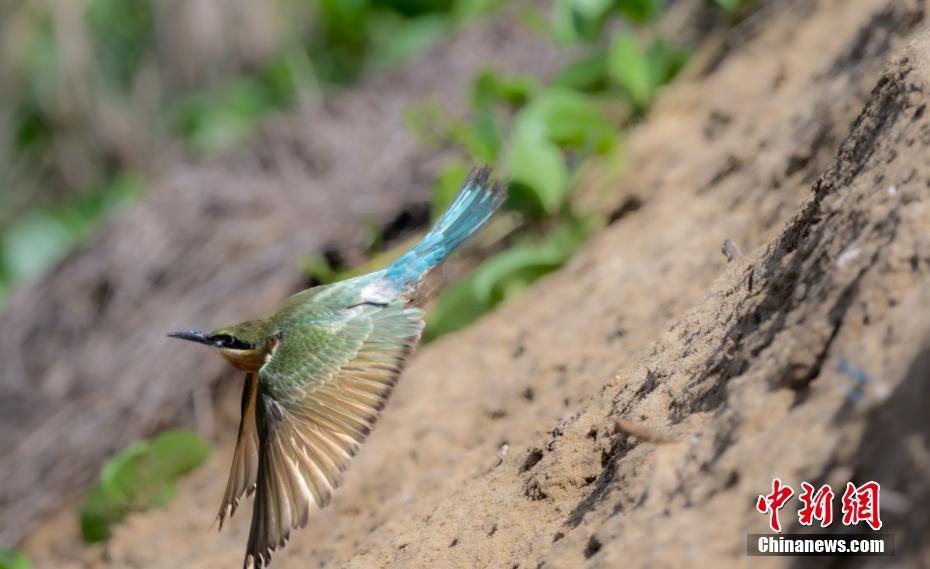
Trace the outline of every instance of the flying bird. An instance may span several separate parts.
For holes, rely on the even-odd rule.
[[[424,325],[423,312],[412,299],[425,274],[444,260],[487,222],[507,195],[499,184],[489,179],[490,168],[473,169],[454,201],[429,233],[418,244],[383,270],[323,286],[313,287],[289,297],[272,315],[205,332],[193,330],[174,333],[170,336],[210,346],[245,375],[238,438],[223,499],[217,518],[220,527],[236,510],[243,495],[256,494],[243,567],[265,568],[270,564],[272,552],[284,546],[293,529],[306,526],[310,505],[326,506],[353,455],[369,433],[419,339]]]

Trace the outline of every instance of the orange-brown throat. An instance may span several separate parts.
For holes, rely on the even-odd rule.
[[[218,349],[222,356],[232,365],[236,368],[247,373],[256,373],[265,363],[278,346],[279,340],[276,335],[271,341],[263,345],[250,350]]]

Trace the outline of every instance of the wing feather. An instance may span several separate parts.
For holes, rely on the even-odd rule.
[[[231,517],[236,510],[243,494],[250,494],[254,491],[256,482],[259,462],[259,444],[255,413],[257,394],[258,378],[253,374],[247,374],[243,390],[241,408],[241,416],[237,442],[231,466],[227,484],[220,510],[217,515],[218,525],[221,530],[226,518]]]
[[[256,497],[244,567],[265,568],[270,562],[272,552],[284,546],[292,530],[306,525],[311,502],[319,507],[327,505],[357,449],[369,433],[392,390],[406,361],[420,337],[423,326],[422,311],[397,303],[384,307],[373,307],[361,312],[351,321],[342,322],[328,344],[335,348],[320,345],[322,341],[302,342],[289,347],[287,336],[282,337],[279,347],[260,372],[255,411],[259,448]],[[276,359],[282,349],[289,350],[288,355],[295,356],[300,348],[306,349],[312,344],[320,349],[313,360],[292,357]]]

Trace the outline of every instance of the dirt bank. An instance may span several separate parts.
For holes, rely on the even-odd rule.
[[[629,141],[630,173],[613,195],[618,206],[634,196],[643,205],[618,219],[561,271],[462,333],[442,339],[418,354],[336,498],[276,558],[274,567],[601,567],[744,566],[746,533],[766,530],[766,521],[752,506],[775,475],[792,482],[879,479],[890,499],[883,513],[887,529],[897,535],[897,565],[926,566],[930,551],[922,542],[930,521],[918,507],[930,494],[927,406],[930,401],[930,328],[924,315],[930,302],[930,118],[930,41],[915,38],[926,26],[928,4],[923,0],[786,0],[773,3],[733,31],[741,49],[672,88]],[[165,510],[130,517],[108,546],[82,551],[75,540],[74,511],[66,511],[26,540],[25,550],[39,567],[234,567],[241,559],[248,518],[241,513],[221,535],[207,531],[224,483],[230,448],[221,448],[206,467],[184,483],[180,498]],[[666,444],[643,442],[615,428],[618,418],[658,430],[674,441]],[[729,264],[719,248],[728,238],[742,251]],[[852,366],[870,378],[862,388],[841,371]],[[791,566],[792,558],[768,558],[762,566]]]

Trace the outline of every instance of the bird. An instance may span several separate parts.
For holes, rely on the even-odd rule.
[[[357,450],[372,429],[419,340],[424,327],[424,311],[415,294],[427,274],[484,226],[506,198],[504,186],[491,178],[489,166],[472,169],[450,206],[421,241],[384,269],[341,281],[306,289],[286,299],[272,315],[206,331],[190,330],[171,333],[170,337],[207,345],[245,375],[238,437],[218,517],[219,527],[235,513],[243,496],[255,496],[243,568],[268,568],[273,552],[285,546],[293,530],[306,526],[311,503],[321,508],[327,505]]]

